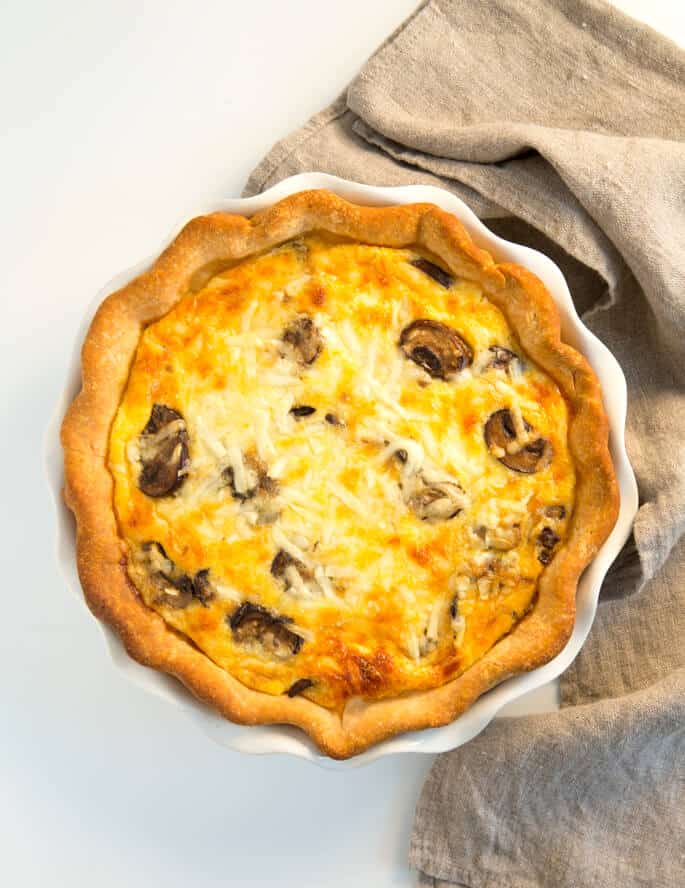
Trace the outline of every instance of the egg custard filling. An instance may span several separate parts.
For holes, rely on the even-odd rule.
[[[273,695],[301,695],[331,710],[341,710],[350,697],[377,699],[442,686],[477,662],[534,607],[539,577],[565,537],[574,502],[575,474],[567,443],[568,406],[554,381],[527,357],[502,314],[475,282],[456,278],[419,250],[366,245],[316,233],[253,257],[217,274],[200,290],[183,296],[169,312],[143,330],[110,435],[108,465],[114,480],[114,506],[119,532],[128,547],[128,575],[146,604],[212,660],[246,686]]]

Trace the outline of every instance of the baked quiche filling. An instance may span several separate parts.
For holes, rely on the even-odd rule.
[[[114,479],[114,504],[120,532],[129,547],[128,573],[145,602],[217,664],[247,686],[271,694],[302,695],[327,708],[341,709],[349,697],[381,698],[439,686],[466,671],[534,607],[538,578],[564,538],[573,507],[575,475],[567,444],[568,407],[554,382],[526,357],[503,316],[474,282],[455,278],[431,258],[412,250],[370,246],[318,235],[294,241],[217,274],[200,291],[187,293],[169,313],[143,330],[124,394],[111,431],[108,465]]]

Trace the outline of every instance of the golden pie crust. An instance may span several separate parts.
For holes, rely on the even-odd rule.
[[[178,677],[193,693],[232,721],[245,724],[282,723],[302,727],[325,753],[337,758],[349,757],[398,732],[447,724],[470,706],[484,692],[506,678],[546,663],[563,647],[573,628],[577,579],[610,532],[618,513],[617,485],[608,449],[608,427],[597,379],[583,357],[560,340],[558,312],[542,283],[526,269],[510,264],[496,264],[488,253],[476,247],[456,218],[430,204],[377,208],[355,206],[324,190],[295,194],[250,219],[219,213],[193,219],[148,271],[108,298],[98,310],[85,340],[82,356],[83,387],[64,419],[62,438],[65,455],[65,499],[76,516],[78,571],[90,610],[118,633],[132,658]],[[202,636],[192,639],[154,608],[130,577],[136,576],[127,539],[135,530],[135,520],[126,526],[115,504],[122,485],[109,447],[119,412],[140,361],[141,335],[185,300],[248,258],[263,255],[285,242],[310,237],[333,237],[338,242],[415,251],[432,258],[458,279],[474,283],[503,316],[525,356],[551,380],[565,405],[566,449],[575,477],[573,508],[554,556],[536,578],[536,595],[527,614],[454,679],[444,676],[440,685],[422,689],[400,681],[380,692],[372,683],[352,682],[341,697],[317,699],[317,691],[288,697],[285,685],[268,684],[269,693],[242,682],[203,651]],[[250,601],[250,588],[240,589]]]

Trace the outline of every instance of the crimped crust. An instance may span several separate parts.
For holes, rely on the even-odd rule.
[[[475,246],[459,221],[431,204],[378,208],[359,207],[323,190],[297,193],[249,219],[220,212],[191,220],[149,270],[103,301],[91,325],[82,350],[83,388],[64,417],[62,439],[65,455],[65,500],[76,516],[78,569],[86,599],[94,614],[117,631],[130,655],[140,662],[178,677],[194,694],[234,722],[246,724],[286,723],[301,727],[329,756],[345,759],[398,732],[448,724],[469,707],[480,695],[506,678],[544,664],[561,650],[573,629],[577,580],[613,527],[618,513],[618,489],[608,449],[608,427],[597,379],[583,356],[560,340],[558,311],[541,281],[524,268],[510,264],[497,265],[488,253]],[[554,380],[569,404],[569,447],[576,469],[576,500],[567,538],[539,579],[537,602],[531,613],[460,677],[435,689],[374,701],[351,698],[341,716],[302,697],[274,696],[247,688],[214,663],[145,604],[128,578],[126,545],[119,534],[113,506],[113,480],[106,463],[111,424],[119,406],[142,329],[167,313],[186,292],[198,289],[222,268],[304,233],[319,230],[372,244],[397,247],[418,246],[437,256],[455,275],[479,282],[489,299],[502,311],[527,354]]]

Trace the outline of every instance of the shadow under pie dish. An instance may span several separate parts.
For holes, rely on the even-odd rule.
[[[430,204],[375,208],[355,206],[324,190],[295,194],[249,219],[220,212],[192,220],[149,270],[105,301],[93,321],[83,349],[83,387],[63,424],[67,502],[76,515],[79,574],[90,609],[116,630],[134,659],[177,676],[198,696],[233,721],[248,724],[284,723],[302,727],[328,755],[344,758],[400,731],[447,724],[496,683],[549,661],[563,646],[573,627],[576,581],[614,525],[618,500],[599,385],[584,358],[560,340],[557,312],[541,281],[520,266],[499,264],[473,244],[456,218]]]

